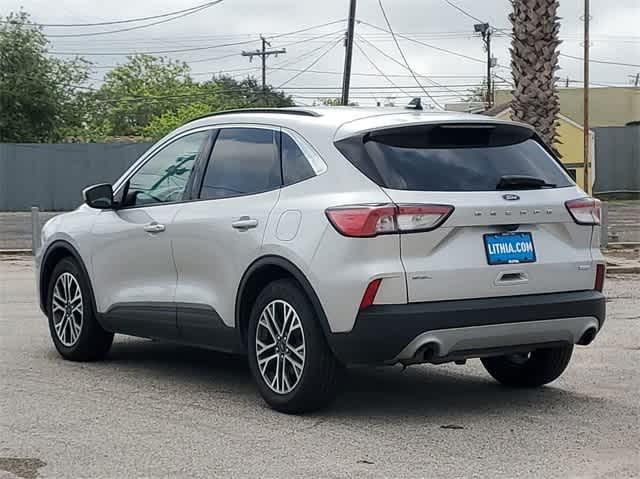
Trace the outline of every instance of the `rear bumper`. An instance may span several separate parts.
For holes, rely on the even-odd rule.
[[[596,290],[575,292],[405,304],[399,305],[375,305],[358,314],[354,327],[349,333],[331,333],[328,339],[335,354],[344,364],[376,364],[400,362],[444,362],[456,359],[494,355],[528,348],[554,344],[578,343],[588,331],[595,334],[600,331],[605,320],[605,296]]]

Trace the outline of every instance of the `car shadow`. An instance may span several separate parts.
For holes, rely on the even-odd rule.
[[[514,389],[501,386],[484,373],[466,366],[445,366],[423,365],[410,367],[404,370],[399,366],[367,368],[360,367],[350,368],[341,374],[338,398],[330,407],[312,416],[327,419],[347,416],[352,420],[370,418],[374,416],[422,417],[457,423],[441,425],[454,429],[465,417],[479,414],[524,417],[559,408],[578,413],[588,404],[606,407],[606,399],[588,396],[552,385],[536,389]],[[115,342],[103,367],[120,367],[131,373],[147,377],[151,375],[156,379],[171,378],[170,386],[184,390],[205,388],[214,392],[222,391],[240,395],[244,399],[261,404],[245,357],[151,340],[128,340]]]

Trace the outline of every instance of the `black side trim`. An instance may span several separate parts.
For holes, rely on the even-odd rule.
[[[191,346],[203,347],[228,352],[238,352],[242,350],[237,340],[238,336],[235,329],[226,325],[213,307],[203,304],[163,302],[133,302],[113,304],[106,312],[99,315],[102,323],[107,330],[114,332],[133,336],[167,340]]]
[[[177,312],[175,302],[132,302],[130,303],[117,303],[113,305],[105,312],[100,314],[101,322],[108,331],[142,337],[175,340],[179,338],[177,324]]]
[[[346,363],[381,363],[393,360],[410,341],[423,332],[443,329],[502,324],[575,317],[596,317],[601,330],[605,320],[605,295],[596,291],[579,291],[575,292],[474,299],[403,304],[399,305],[374,305],[359,313],[353,328],[349,333],[333,333],[328,336],[328,340],[339,359]]]
[[[177,319],[180,336],[180,340],[189,344],[211,348],[227,352],[241,352],[242,348],[238,340],[239,336],[235,328],[227,326],[213,307],[204,304],[182,303],[177,303],[176,307],[177,311]]]

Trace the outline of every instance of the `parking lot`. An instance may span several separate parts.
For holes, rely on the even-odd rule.
[[[257,394],[243,358],[117,335],[111,354],[105,362],[84,364],[63,361],[56,353],[49,338],[46,322],[35,301],[32,258],[6,255],[0,258],[0,478],[243,477],[279,478],[300,477],[377,477],[400,478],[439,477],[638,477],[640,471],[640,275],[621,275],[608,278],[608,319],[604,330],[591,347],[578,347],[568,371],[552,385],[535,391],[508,390],[491,381],[477,360],[464,365],[423,366],[349,370],[342,384],[343,393],[329,410],[303,417],[281,415],[268,409]]]

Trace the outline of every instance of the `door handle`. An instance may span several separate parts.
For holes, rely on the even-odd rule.
[[[237,220],[232,223],[232,227],[239,230],[245,231],[249,229],[256,228],[258,225],[258,219],[253,219],[247,216],[242,216]]]
[[[148,232],[149,233],[159,233],[165,231],[165,227],[163,224],[155,223],[155,222],[144,226],[144,231]]]

